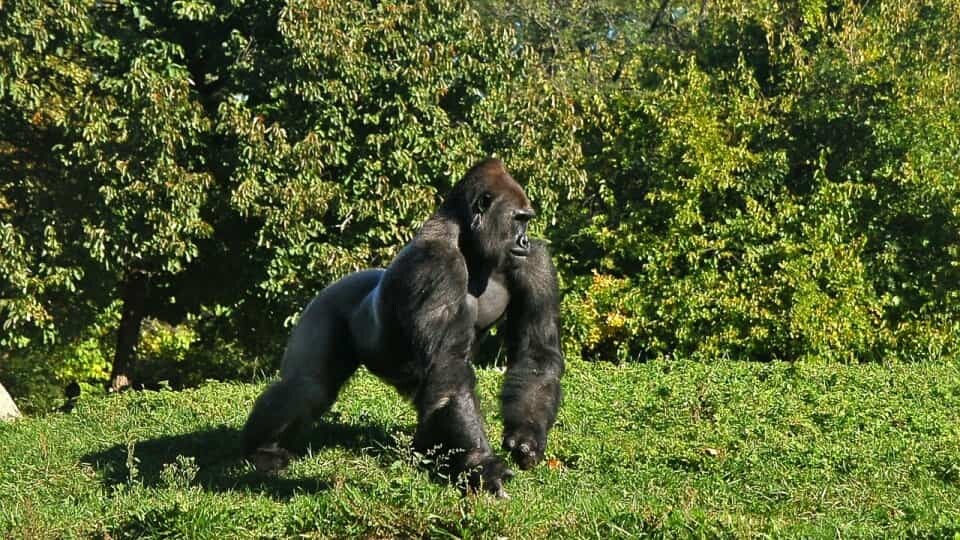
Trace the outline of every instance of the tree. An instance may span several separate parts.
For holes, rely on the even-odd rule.
[[[511,31],[488,32],[465,3],[455,1],[376,3],[249,2],[233,3],[71,0],[56,9],[38,1],[19,2],[0,13],[0,60],[1,150],[15,158],[3,163],[12,181],[0,188],[4,260],[0,262],[4,325],[21,349],[71,339],[112,309],[120,314],[111,380],[114,389],[128,385],[143,318],[150,314],[174,321],[204,311],[226,314],[218,329],[262,352],[282,345],[283,325],[322,286],[352,269],[385,263],[447,188],[474,161],[491,153],[504,157],[541,206],[543,222],[551,221],[563,199],[574,196],[582,182],[573,106],[542,72],[530,50],[518,47]]]
[[[201,215],[212,181],[203,164],[202,137],[212,126],[195,94],[181,48],[152,34],[153,23],[141,13],[139,4],[69,0],[56,6],[38,0],[7,5],[0,16],[3,39],[0,43],[0,115],[6,123],[0,135],[0,149],[10,157],[5,168],[11,180],[2,187],[3,249],[9,256],[3,269],[4,326],[13,332],[6,341],[21,345],[30,343],[32,330],[48,342],[72,333],[117,298],[123,306],[110,385],[117,390],[128,385],[150,282],[176,274],[197,252],[196,241],[210,234],[210,228]],[[84,315],[70,320],[69,314]]]
[[[951,47],[960,32],[957,2],[866,3],[853,1],[746,3],[734,0],[710,2],[709,15],[690,26],[691,2],[668,2],[670,32],[679,39],[646,41],[627,58],[617,84],[585,85],[583,145],[590,182],[579,212],[566,217],[580,232],[564,240],[561,252],[580,254],[571,269],[578,278],[566,300],[570,345],[590,357],[626,360],[668,357],[778,359],[821,357],[850,362],[895,358],[944,358],[956,354],[960,325],[960,274],[960,189],[954,164],[959,156],[958,60]],[[582,68],[585,73],[610,72],[609,64]]]
[[[282,320],[295,315],[307,299],[332,280],[361,267],[385,265],[452,184],[473,162],[492,153],[502,156],[540,207],[539,226],[552,222],[563,201],[575,197],[585,179],[577,166],[581,157],[575,137],[578,122],[573,104],[543,71],[531,49],[519,45],[512,29],[485,29],[476,12],[463,2],[444,0],[425,2],[288,2],[279,13],[276,35],[236,36],[233,47],[247,52],[243,61],[232,65],[218,128],[234,145],[224,153],[236,159],[231,174],[231,205],[248,220],[259,224],[255,256],[267,271],[259,286],[269,302],[269,318]]]

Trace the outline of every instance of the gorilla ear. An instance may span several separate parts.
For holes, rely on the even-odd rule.
[[[493,198],[489,192],[484,192],[474,200],[472,207],[472,212],[471,229],[475,231],[481,227],[483,213],[491,206]]]

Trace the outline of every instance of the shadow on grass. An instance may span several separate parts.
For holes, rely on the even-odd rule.
[[[219,492],[237,491],[262,493],[278,500],[286,500],[298,493],[316,493],[330,489],[330,484],[322,479],[310,478],[293,478],[256,472],[238,453],[241,446],[241,431],[223,426],[185,434],[166,436],[134,442],[130,445],[119,444],[99,452],[84,455],[80,461],[91,464],[99,473],[104,484],[110,486],[134,482],[150,487],[168,485],[172,476],[194,473],[181,471],[164,473],[165,466],[178,463],[177,456],[192,457],[196,475],[190,481],[208,491]],[[301,457],[310,448],[340,447],[380,458],[395,444],[393,437],[380,426],[360,426],[320,421],[293,449]]]

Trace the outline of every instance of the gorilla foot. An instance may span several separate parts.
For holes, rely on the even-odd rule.
[[[287,467],[294,455],[287,450],[276,445],[259,448],[250,454],[250,458],[257,472],[270,473],[274,473]]]

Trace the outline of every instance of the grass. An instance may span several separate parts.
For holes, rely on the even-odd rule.
[[[960,363],[849,366],[817,363],[769,364],[730,362],[708,364],[679,361],[620,366],[572,362],[565,380],[566,400],[551,439],[548,464],[518,475],[508,486],[512,500],[498,501],[486,496],[461,497],[454,488],[433,482],[408,449],[415,421],[411,407],[367,373],[358,375],[333,410],[310,434],[308,454],[277,477],[261,476],[236,457],[240,427],[262,385],[214,383],[185,392],[138,392],[81,400],[76,411],[0,425],[0,537],[46,538],[385,537],[802,537],[869,537],[960,538]],[[481,394],[487,410],[490,437],[498,442],[500,428],[494,400],[501,376],[496,370],[480,370]]]

